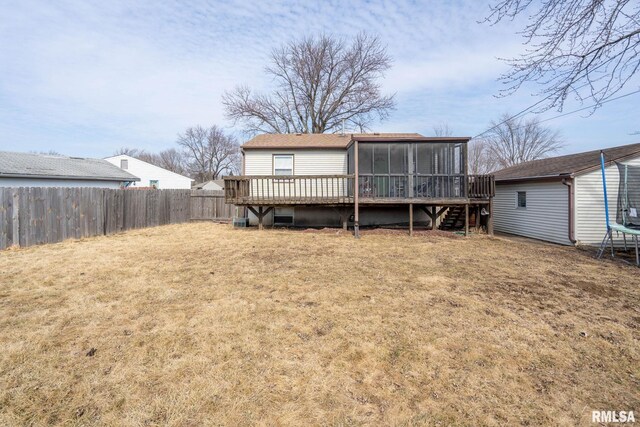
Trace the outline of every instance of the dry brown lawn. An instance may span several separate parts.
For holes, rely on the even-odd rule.
[[[235,230],[226,225],[204,223],[159,227],[122,234],[0,253],[0,425],[419,425],[590,425],[591,410],[640,410],[639,269],[609,261],[596,261],[585,252],[550,245],[481,236],[467,238],[427,234],[415,237],[369,233],[358,241],[347,235],[279,230]]]

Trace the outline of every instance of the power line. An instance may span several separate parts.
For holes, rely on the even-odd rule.
[[[523,114],[527,112],[536,106],[547,100],[555,95],[553,92],[548,95],[532,105],[522,110],[514,115],[507,118],[501,122],[493,126],[479,134],[473,137],[472,139],[476,138],[492,130],[513,119],[518,117]],[[581,89],[592,84],[588,82],[584,84],[573,89],[574,93]],[[602,63],[594,68],[594,71],[606,64]],[[602,104],[609,101],[599,103]]]
[[[608,99],[599,103],[584,107],[565,113],[542,120],[538,121],[541,123],[556,119],[562,117],[592,108],[598,106],[638,93],[640,93],[640,89],[629,93],[613,98]],[[478,138],[479,136],[483,135],[492,130],[528,111],[529,110],[545,100],[546,98],[537,103],[508,118],[501,122],[495,125],[481,133],[473,137],[472,139]]]

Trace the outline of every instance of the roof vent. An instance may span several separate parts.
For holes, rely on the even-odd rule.
[[[300,136],[303,134],[300,133],[296,133],[296,136]]]
[[[380,133],[376,132],[374,132],[373,135],[380,135]]]

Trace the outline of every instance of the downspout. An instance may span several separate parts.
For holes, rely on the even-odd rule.
[[[562,184],[566,185],[568,189],[568,238],[571,243],[575,245],[576,243],[575,235],[574,214],[575,208],[574,185],[574,178],[566,179],[565,177],[562,181]]]

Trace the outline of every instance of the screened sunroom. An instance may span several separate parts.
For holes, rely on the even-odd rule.
[[[467,189],[466,140],[435,141],[426,138],[422,140],[414,138],[410,141],[387,141],[383,142],[359,140],[348,147],[348,174],[355,175],[357,167],[359,196],[364,199],[392,198],[397,199],[428,198],[451,199],[468,197]],[[356,166],[356,150],[358,162]]]

